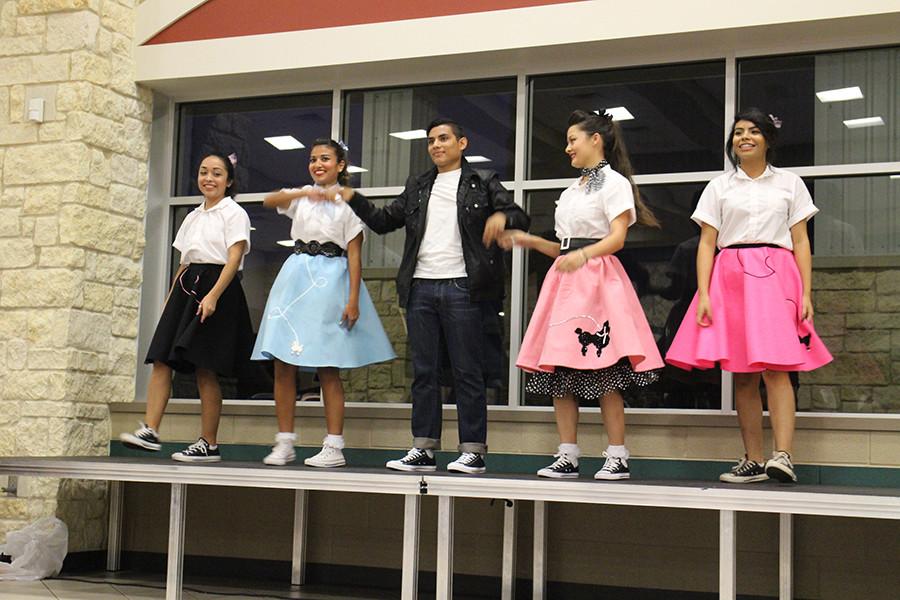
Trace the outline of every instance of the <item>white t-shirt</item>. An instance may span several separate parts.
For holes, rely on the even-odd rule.
[[[250,220],[245,210],[230,197],[225,197],[207,211],[202,203],[187,215],[177,233],[173,245],[181,254],[180,264],[201,263],[226,265],[228,258],[228,249],[237,242],[245,241],[244,256],[250,251]],[[243,269],[243,255],[238,269]]]
[[[294,199],[287,208],[278,207],[277,212],[292,218],[291,235],[292,239],[307,242],[314,240],[321,243],[332,242],[345,249],[348,245],[364,228],[363,223],[347,204],[322,201],[310,201],[306,196]],[[284,189],[285,192],[298,191],[295,189]]]
[[[741,169],[727,172],[710,181],[700,197],[698,205],[691,218],[699,225],[705,223],[718,230],[717,245],[720,249],[735,244],[754,243],[774,244],[792,251],[793,247],[790,229],[793,225],[810,218],[818,212],[805,185],[797,175],[776,167],[767,166],[764,172],[754,180]]]
[[[426,226],[419,250],[414,278],[439,279],[467,277],[457,213],[457,198],[461,169],[448,172],[438,173],[432,188],[427,209]]]
[[[633,192],[629,180],[607,165],[602,170],[605,175],[604,184],[600,190],[588,193],[585,185],[580,182],[580,178],[576,180],[564,191],[556,202],[555,219],[555,228],[558,239],[571,238],[587,238],[602,239],[609,235],[612,221],[624,212],[629,211],[628,227],[636,223],[636,215]]]

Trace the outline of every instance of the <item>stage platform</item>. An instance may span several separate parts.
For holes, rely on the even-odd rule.
[[[711,510],[719,512],[719,598],[733,600],[736,596],[736,512],[756,512],[780,514],[779,560],[780,598],[789,599],[792,594],[792,515],[812,515],[888,519],[900,519],[900,489],[817,485],[787,485],[771,482],[749,485],[734,485],[705,481],[635,480],[620,482],[596,481],[585,476],[574,480],[549,480],[530,475],[501,474],[465,475],[445,473],[402,473],[379,468],[316,469],[299,465],[268,467],[255,462],[224,461],[219,463],[191,464],[156,458],[106,457],[0,458],[0,475],[110,481],[109,539],[106,568],[118,571],[121,547],[123,482],[165,483],[171,485],[166,600],[181,600],[186,485],[204,485],[295,490],[292,572],[291,584],[303,585],[305,574],[306,516],[309,491],[322,490],[353,493],[398,494],[405,497],[401,597],[406,600],[417,598],[421,498],[426,495],[438,496],[437,567],[437,599],[453,599],[454,502],[456,498],[481,498],[505,500],[503,536],[502,598],[513,599],[515,579],[516,515],[521,501],[533,502],[534,530],[532,598],[543,599],[546,593],[546,559],[549,503],[558,502]]]

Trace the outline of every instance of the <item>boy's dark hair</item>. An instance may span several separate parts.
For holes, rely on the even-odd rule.
[[[442,117],[438,117],[431,122],[427,127],[426,132],[430,135],[431,130],[442,125],[448,125],[456,138],[459,139],[466,137],[462,127],[459,123],[452,119]]]

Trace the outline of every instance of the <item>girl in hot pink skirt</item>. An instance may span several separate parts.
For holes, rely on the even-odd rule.
[[[811,253],[806,221],[818,212],[800,177],[770,165],[780,122],[754,108],[737,114],[725,149],[735,168],[711,181],[703,193],[692,219],[702,227],[697,260],[698,290],[666,356],[667,362],[683,369],[711,368],[718,362],[723,369],[734,373],[735,400],[746,454],[733,469],[719,477],[725,482],[746,483],[772,478],[785,482],[796,482],[791,456],[795,417],[795,401],[789,371],[811,371],[833,360],[812,326]],[[760,376],[765,384],[776,449],[770,460],[763,458],[762,404],[759,392]]]
[[[594,475],[596,479],[613,480],[629,479],[628,452],[625,446],[624,402],[620,390],[647,385],[657,380],[663,363],[638,298],[619,260],[612,254],[623,248],[628,228],[636,222],[656,227],[659,223],[641,201],[631,177],[631,167],[618,127],[608,114],[599,115],[578,110],[569,119],[566,151],[573,167],[582,169],[582,176],[560,195],[555,214],[556,233],[561,243],[552,242],[520,231],[508,231],[500,241],[503,247],[522,246],[556,258],[545,279],[518,356],[517,366],[532,373],[525,390],[552,396],[561,443],[553,463],[537,472],[540,477],[578,478],[580,449],[577,444],[578,399],[599,400],[609,441],[604,467]]]

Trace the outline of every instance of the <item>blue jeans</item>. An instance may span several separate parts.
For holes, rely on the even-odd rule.
[[[467,278],[451,279],[413,279],[406,317],[413,369],[412,400],[412,431],[415,448],[440,449],[442,418],[442,405],[440,381],[441,357],[440,338],[445,340],[453,378],[458,413],[459,451],[485,453],[487,421],[486,396],[483,369],[482,322],[481,303],[470,301]]]

